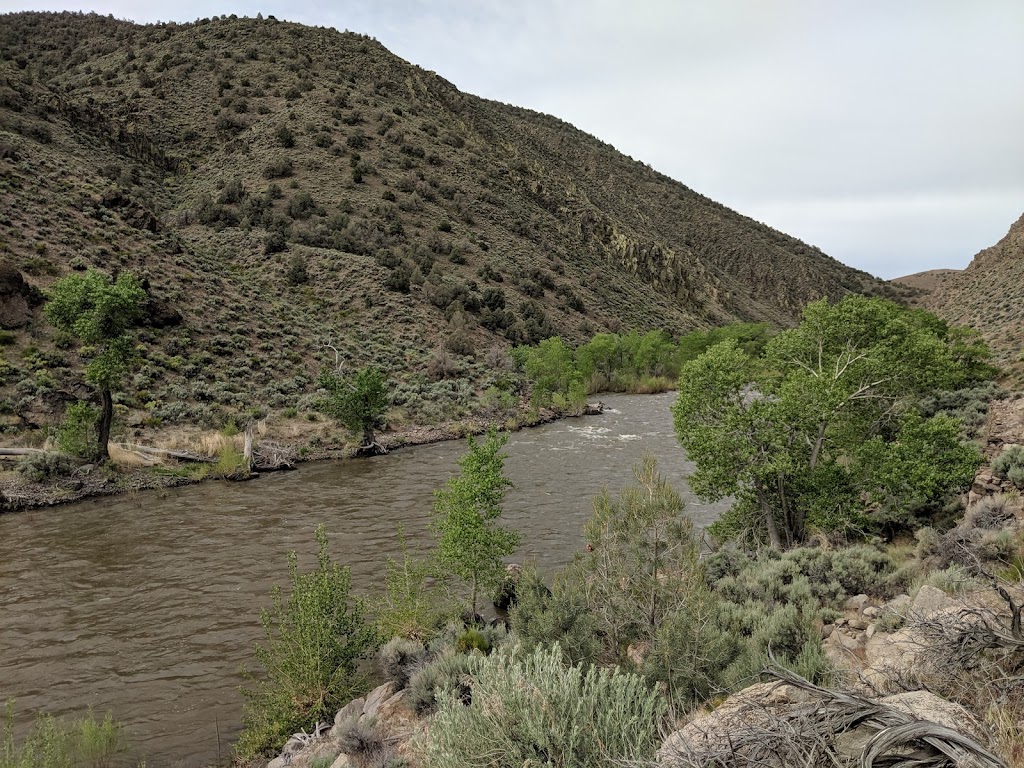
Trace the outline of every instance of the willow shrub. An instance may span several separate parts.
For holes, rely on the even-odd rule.
[[[506,646],[487,657],[476,655],[468,657],[472,679],[470,700],[454,695],[439,697],[439,711],[428,734],[417,745],[425,768],[519,768],[523,766],[574,768],[620,765],[627,761],[651,760],[660,741],[657,731],[668,709],[664,700],[642,677],[617,670],[567,665],[558,645],[548,648],[540,647],[526,655],[518,646]]]
[[[9,700],[3,714],[3,736],[0,742],[0,768],[106,768],[126,750],[122,727],[109,713],[101,720],[97,720],[91,711],[86,717],[70,722],[56,719],[48,714],[39,714],[20,745],[14,742],[14,702]]]
[[[332,719],[335,712],[361,690],[363,682],[357,675],[357,663],[376,649],[376,632],[364,622],[364,609],[360,599],[352,597],[350,570],[330,561],[326,534],[322,525],[315,531],[319,547],[316,571],[299,574],[296,552],[289,552],[288,563],[291,591],[286,597],[278,584],[272,590],[272,609],[261,611],[261,622],[266,636],[265,644],[256,648],[256,659],[266,672],[262,680],[246,672],[252,687],[244,687],[243,731],[235,747],[237,758],[250,760],[280,746],[294,733],[301,729],[312,730],[318,722]]]

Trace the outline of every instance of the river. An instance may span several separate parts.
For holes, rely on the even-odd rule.
[[[62,715],[109,711],[125,725],[130,742],[151,768],[196,768],[230,754],[230,744],[240,727],[240,666],[252,662],[252,648],[263,635],[258,620],[260,608],[268,605],[271,585],[285,581],[287,550],[298,550],[301,564],[311,564],[316,548],[313,532],[318,523],[326,524],[334,559],[351,567],[355,591],[371,593],[380,587],[385,557],[397,551],[396,525],[403,522],[412,548],[426,550],[433,490],[455,471],[465,443],[457,441],[405,449],[374,459],[309,463],[292,472],[267,475],[248,483],[216,482],[0,516],[0,701],[15,697],[21,729],[36,710]],[[649,449],[658,457],[661,472],[685,494],[688,512],[700,526],[716,518],[721,506],[701,504],[688,496],[683,481],[690,468],[671,431],[672,394],[648,396],[607,396],[605,415],[556,422],[511,435],[505,471],[515,484],[506,499],[504,522],[522,532],[522,547],[512,560],[534,561],[547,572],[569,561],[582,544],[582,527],[592,511],[592,497],[604,486],[614,492],[632,480],[631,466]]]

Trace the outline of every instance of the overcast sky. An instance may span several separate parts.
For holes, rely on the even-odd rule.
[[[93,0],[86,8],[71,0],[0,0],[0,10],[92,10],[142,22],[165,20],[187,21],[215,14],[263,15],[370,34],[399,56],[445,77],[464,91],[556,115],[713,199],[817,246],[842,261],[886,278],[938,267],[963,267],[979,249],[997,242],[1024,210],[1024,0],[453,0],[367,0],[242,2]]]

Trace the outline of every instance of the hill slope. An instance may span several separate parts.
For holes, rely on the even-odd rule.
[[[925,306],[952,323],[971,326],[979,330],[989,344],[999,362],[1015,380],[1024,381],[1024,268],[1024,215],[1022,215],[999,242],[977,254],[966,269],[947,273],[919,299]],[[906,285],[913,285],[916,275],[898,279]]]
[[[790,325],[807,300],[855,292],[893,293],[894,288],[834,261],[819,250],[725,208],[555,118],[464,94],[440,77],[398,59],[369,37],[265,19],[212,19],[193,23],[143,26],[93,15],[24,13],[0,16],[0,261],[0,293],[10,297],[0,395],[9,431],[44,422],[76,393],[76,355],[41,320],[39,291],[73,268],[131,269],[148,281],[152,296],[149,328],[140,337],[143,364],[121,402],[151,423],[222,422],[226,414],[252,407],[275,409],[308,406],[328,340],[351,365],[377,361],[402,380],[396,401],[414,421],[461,415],[476,406],[475,396],[495,375],[496,349],[558,333],[576,342],[600,330],[665,328],[670,334],[738,319]],[[445,361],[428,377],[427,362]]]

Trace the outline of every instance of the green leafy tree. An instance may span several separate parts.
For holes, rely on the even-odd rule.
[[[481,444],[472,437],[467,438],[468,452],[459,459],[460,475],[449,479],[445,487],[435,491],[434,528],[438,538],[437,558],[440,566],[468,584],[470,588],[470,602],[473,613],[477,613],[479,593],[483,589],[494,590],[502,581],[506,573],[502,558],[512,553],[520,545],[519,533],[501,527],[498,523],[506,490],[513,485],[503,472],[506,455],[501,450],[508,440],[508,435],[491,430]]]
[[[731,647],[714,624],[717,603],[706,581],[691,518],[684,514],[682,497],[660,475],[654,455],[645,452],[642,461],[633,467],[636,484],[623,488],[616,499],[604,491],[594,499],[594,513],[584,528],[588,547],[569,568],[569,582],[584,594],[597,636],[603,639],[605,661],[628,664],[630,648],[642,650],[641,671],[667,685],[671,699],[688,705],[709,694],[715,671],[725,665]]]
[[[872,440],[900,444],[901,431],[912,427],[904,418],[925,394],[940,389],[954,389],[969,383],[978,367],[964,364],[972,354],[942,320],[921,311],[911,311],[884,300],[853,296],[833,305],[824,300],[809,304],[800,327],[774,336],[759,359],[749,355],[731,338],[682,367],[674,413],[676,433],[696,469],[689,482],[694,491],[707,500],[735,496],[736,504],[712,529],[717,535],[765,538],[779,550],[803,541],[808,525],[832,530],[862,523],[862,494],[874,492],[880,478],[857,460],[868,455],[857,450]],[[951,449],[944,431],[937,426],[930,431],[932,448],[917,455],[916,462],[936,461],[935,449],[944,454]],[[934,483],[894,495],[892,499],[935,498]],[[925,473],[908,472],[906,482],[931,483]],[[920,444],[920,430],[902,440]],[[959,479],[947,477],[946,491],[955,486]],[[902,459],[916,460],[904,451]]]
[[[84,274],[71,274],[57,282],[53,287],[44,311],[54,328],[79,338],[82,344],[81,353],[86,362],[85,380],[98,390],[101,398],[101,408],[97,431],[96,460],[103,461],[109,460],[108,445],[113,414],[113,391],[119,387],[130,370],[135,357],[131,330],[142,317],[146,293],[136,278],[129,272],[120,273],[114,280],[91,268]]]
[[[318,722],[331,719],[336,711],[359,691],[364,682],[357,676],[357,663],[376,649],[376,633],[365,622],[362,600],[352,597],[350,570],[331,561],[326,533],[322,525],[315,530],[319,548],[316,570],[300,574],[295,550],[288,553],[290,591],[286,596],[279,585],[273,587],[271,609],[261,611],[261,621],[266,642],[255,650],[256,659],[266,672],[262,680],[246,672],[252,686],[241,688],[245,701],[243,712],[244,729],[235,747],[237,757],[247,761],[280,747],[290,735],[301,729],[312,730]]]
[[[379,368],[371,366],[359,370],[350,379],[331,373],[321,376],[321,386],[329,392],[321,408],[351,431],[361,434],[361,446],[365,449],[375,446],[375,432],[384,425],[384,415],[390,404],[390,396],[385,375]]]

